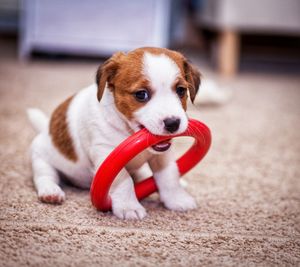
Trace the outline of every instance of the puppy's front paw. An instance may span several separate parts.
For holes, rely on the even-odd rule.
[[[121,219],[133,220],[142,219],[147,215],[145,208],[138,202],[120,202],[114,203],[113,201],[112,206],[112,210],[114,215]]]
[[[178,211],[185,211],[197,208],[196,200],[183,189],[179,188],[175,190],[177,191],[169,190],[171,191],[160,192],[160,197],[162,202],[164,203],[165,207],[171,210]]]
[[[62,204],[62,203],[65,199],[65,194],[59,186],[53,183],[54,184],[47,184],[47,187],[46,184],[43,188],[39,188],[38,195],[39,200],[46,203],[55,204]]]

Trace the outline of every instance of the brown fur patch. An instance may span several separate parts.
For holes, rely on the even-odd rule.
[[[181,78],[178,78],[174,83],[172,86],[172,90],[176,93],[177,86],[178,87],[188,88],[188,83],[185,79]],[[186,111],[187,109],[187,100],[188,96],[187,93],[183,96],[185,97],[180,98],[181,103],[184,110]]]
[[[55,109],[51,117],[50,123],[49,130],[52,140],[53,143],[58,150],[68,159],[75,162],[78,158],[74,148],[73,142],[70,135],[68,127],[67,118],[67,113],[71,100],[72,102],[73,96],[66,100]]]
[[[128,119],[132,119],[133,115],[134,112],[145,104],[145,103],[138,102],[135,98],[134,93],[138,90],[142,88],[146,88],[147,89],[151,92],[148,81],[144,80],[141,76],[136,82],[132,83],[132,85],[126,89],[122,90],[117,89],[121,87],[116,86],[116,90],[113,91],[116,106],[121,113],[125,115]]]

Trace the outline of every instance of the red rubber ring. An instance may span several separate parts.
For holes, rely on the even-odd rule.
[[[181,177],[183,175],[191,169],[206,155],[211,143],[211,136],[209,128],[205,124],[190,118],[187,130],[181,134],[169,136],[159,136],[151,134],[148,130],[144,129],[137,132],[125,140],[116,148],[112,152],[104,161],[98,169],[92,183],[90,194],[92,203],[98,210],[105,211],[111,210],[111,199],[108,194],[111,185],[116,176],[127,163],[139,153],[148,147],[165,140],[180,136],[190,136],[195,138],[195,142],[186,153],[177,160],[177,163]],[[135,185],[135,191],[138,199],[140,200],[157,191],[157,187],[152,176]]]

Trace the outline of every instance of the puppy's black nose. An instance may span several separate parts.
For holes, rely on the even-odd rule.
[[[172,118],[167,118],[163,120],[165,127],[164,127],[168,132],[173,133],[177,131],[180,125],[180,119],[175,117],[170,117]]]

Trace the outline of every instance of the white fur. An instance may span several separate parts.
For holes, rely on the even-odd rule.
[[[31,121],[41,133],[33,141],[31,147],[33,172],[35,185],[40,199],[45,202],[60,203],[65,199],[65,195],[59,186],[59,178],[57,170],[64,174],[75,184],[84,188],[89,188],[93,177],[100,164],[118,144],[131,135],[132,131],[138,131],[138,125],[143,124],[152,133],[161,135],[166,134],[162,122],[165,117],[175,116],[181,119],[180,127],[177,133],[185,130],[187,126],[187,117],[176,94],[171,90],[171,86],[180,71],[174,62],[166,56],[154,56],[146,53],[144,60],[144,71],[156,92],[150,101],[142,108],[136,112],[134,120],[128,121],[117,109],[114,103],[113,95],[107,87],[99,104],[97,97],[97,88],[95,84],[84,89],[73,97],[67,113],[67,120],[70,133],[78,159],[76,162],[71,161],[61,154],[52,142],[47,127],[43,127],[48,119],[44,117],[42,121],[36,112],[29,111]],[[146,216],[146,212],[136,198],[132,176],[145,164],[149,164],[157,183],[161,198],[166,207],[175,210],[185,210],[197,207],[195,201],[187,194],[179,183],[179,174],[171,150],[163,153],[155,154],[146,149],[131,161],[117,176],[112,186],[110,193],[113,213],[118,217],[124,219],[141,219]]]

